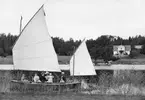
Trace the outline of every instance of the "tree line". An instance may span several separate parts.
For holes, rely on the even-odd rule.
[[[95,39],[90,39],[86,41],[87,47],[90,54],[92,58],[93,59],[95,60],[100,59],[104,59],[104,61],[114,60],[119,59],[114,57],[113,56],[113,45],[131,45],[132,49],[133,52],[131,53],[132,55],[130,56],[133,56],[133,53],[137,53],[136,52],[134,46],[135,45],[143,45],[143,47],[141,51],[140,52],[140,53],[145,54],[145,37],[140,35],[133,37],[129,37],[128,39],[124,39],[118,36],[104,35],[101,36]],[[65,41],[61,38],[57,37],[53,37],[53,44],[54,42],[55,51],[56,51],[58,55],[63,55],[70,56],[72,55],[74,51],[74,47],[77,48],[80,44],[83,41],[79,40],[74,41],[71,37],[70,40],[66,41]]]
[[[1,33],[0,36],[0,56],[5,57],[9,55],[12,55],[12,49],[13,45],[15,42],[18,36],[16,35],[11,35],[10,32],[7,36],[5,33]]]
[[[112,56],[113,52],[113,45],[131,45],[131,47],[135,47],[133,46],[136,45],[143,45],[143,47],[141,51],[139,51],[143,54],[145,54],[145,36],[137,35],[139,36],[131,37],[127,38],[129,39],[124,39],[118,36],[107,35],[103,35],[95,39],[90,39],[86,40],[87,47],[89,52],[91,56],[94,60],[100,59],[104,59],[104,61],[107,61],[111,59],[116,59]],[[78,47],[82,41],[83,40],[73,40],[71,37],[70,39],[66,41],[62,38],[58,37],[52,37],[54,47],[57,54],[60,55],[71,56]],[[0,34],[0,56],[5,57],[9,55],[12,55],[12,48],[16,41],[18,37],[17,35],[13,35],[9,33],[7,36],[5,33],[1,33],[3,34]],[[135,48],[131,48],[133,49]]]

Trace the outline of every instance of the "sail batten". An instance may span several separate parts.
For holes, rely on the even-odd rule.
[[[83,41],[78,48],[72,57],[70,61],[70,72],[71,76],[83,76],[96,75],[95,69],[91,60],[91,58],[87,49],[86,43],[84,39]]]
[[[13,48],[13,60],[15,69],[26,70],[32,70],[47,71],[51,71],[60,72],[60,69],[58,65],[58,61],[56,53],[54,49],[52,40],[48,32],[47,26],[46,24],[44,10],[43,5],[34,15],[27,24],[22,31]]]

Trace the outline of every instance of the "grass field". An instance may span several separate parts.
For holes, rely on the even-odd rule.
[[[115,96],[99,95],[92,95],[76,94],[68,94],[54,95],[49,96],[51,95],[34,95],[30,94],[32,95],[28,94],[26,96],[26,94],[24,95],[20,94],[22,95],[14,94],[0,94],[0,100],[145,100],[145,97],[141,96]]]

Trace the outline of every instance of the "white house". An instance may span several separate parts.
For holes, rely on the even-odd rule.
[[[121,57],[128,56],[130,54],[131,50],[131,45],[114,45],[113,48],[113,55],[117,57]]]

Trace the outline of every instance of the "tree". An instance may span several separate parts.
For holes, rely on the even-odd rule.
[[[132,58],[136,57],[140,54],[138,50],[134,49],[132,50],[131,51],[129,56]]]
[[[91,47],[90,53],[91,57],[93,60],[96,65],[96,60],[101,57],[102,52],[100,51],[102,51],[101,48],[99,48],[93,47],[92,49]]]
[[[4,52],[3,48],[0,48],[0,56],[4,56]]]
[[[145,43],[142,47],[142,48],[140,52],[141,54],[145,54]]]
[[[103,35],[96,40],[96,44],[101,47],[103,47],[108,46],[112,44],[112,36],[104,35]]]
[[[102,54],[103,55],[101,55],[105,62],[109,62],[107,61],[111,60],[113,53],[113,51],[112,46],[105,46],[104,48],[103,46],[102,52],[103,50]]]
[[[96,44],[94,49],[96,49],[96,51],[94,50],[96,53],[96,55],[92,55],[96,58],[94,59],[100,58],[104,59],[105,62],[109,62],[107,61],[110,60],[112,57],[113,51],[112,47],[113,47],[112,43],[113,45],[113,41],[116,39],[112,36],[106,35],[104,35],[100,37],[96,40]]]

